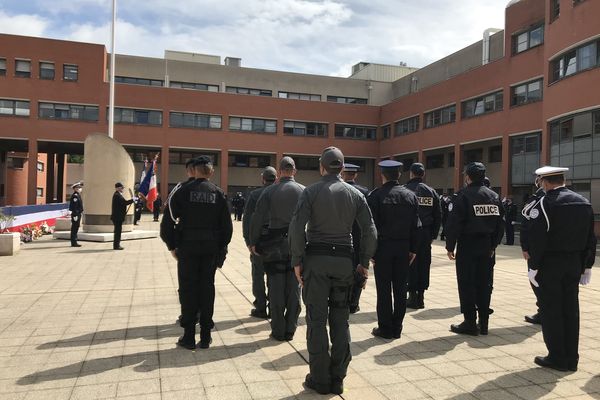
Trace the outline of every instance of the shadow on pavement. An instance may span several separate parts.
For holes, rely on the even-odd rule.
[[[417,320],[430,320],[447,319],[455,316],[460,314],[460,307],[449,307],[445,308],[431,309],[426,309],[419,312],[418,310],[414,311],[407,309],[407,313],[409,312],[412,317]]]
[[[590,396],[594,399],[600,399],[600,375],[596,375],[589,380],[582,389],[584,391]]]

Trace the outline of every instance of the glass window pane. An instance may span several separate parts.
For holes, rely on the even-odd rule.
[[[237,117],[231,117],[229,123],[229,129],[232,130],[240,130],[241,128],[241,119]]]
[[[210,116],[209,125],[210,128],[213,129],[221,129],[221,124],[222,124],[221,120],[222,120],[220,116]]]
[[[276,121],[266,121],[265,128],[265,132],[270,133],[275,133],[276,131]]]
[[[148,123],[154,125],[162,125],[162,112],[158,111],[150,111],[148,114]]]
[[[528,47],[528,32],[526,32],[519,35],[518,34],[517,41],[517,46],[516,48],[517,52],[521,52],[527,49]]]
[[[30,61],[22,60],[16,60],[15,63],[15,68],[16,72],[30,73],[31,71],[31,63]]]
[[[22,116],[29,116],[30,114],[30,102],[26,101],[16,101],[15,104],[15,115]]]
[[[241,126],[241,130],[247,131],[251,131],[253,126],[252,119],[244,118],[242,120]]]
[[[0,114],[7,115],[12,115],[14,112],[14,101],[10,100],[0,100]]]
[[[186,127],[190,127],[190,128],[195,126],[195,115],[193,114],[186,113],[184,114],[183,115],[183,126]]]
[[[537,28],[532,30],[529,35],[529,47],[533,47],[539,45],[543,42],[543,26]]]
[[[597,46],[596,42],[595,42],[583,47],[578,50],[579,64],[578,69],[582,70],[590,68],[595,67],[597,63],[596,59],[597,53]]]
[[[90,121],[98,121],[99,117],[99,108],[94,106],[86,106],[85,109],[84,119]]]
[[[568,76],[575,73],[577,70],[577,61],[576,52],[574,51],[565,56],[564,61],[565,59],[565,63],[564,76]]]

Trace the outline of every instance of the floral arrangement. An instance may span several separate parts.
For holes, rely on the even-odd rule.
[[[21,239],[25,244],[32,241],[38,239],[45,234],[41,226],[37,226],[33,224],[23,227],[21,233]],[[46,225],[47,232],[51,229]]]

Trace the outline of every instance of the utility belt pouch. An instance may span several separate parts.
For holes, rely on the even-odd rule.
[[[256,246],[256,250],[260,255],[264,263],[282,263],[287,264],[290,258],[290,249],[288,241],[287,229],[280,229],[276,230],[270,230],[268,234],[261,237]]]

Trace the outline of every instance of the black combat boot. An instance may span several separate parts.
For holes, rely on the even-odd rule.
[[[488,335],[488,327],[489,319],[487,318],[480,318],[478,326],[481,335]]]
[[[424,305],[424,291],[418,291],[415,303],[416,307],[414,308],[418,309],[421,309],[425,308]]]
[[[178,346],[191,350],[194,350],[196,346],[195,339],[195,325],[190,325],[192,326],[188,326],[184,327],[184,335],[180,337],[177,343]]]
[[[211,333],[211,329],[205,328],[201,328],[200,337],[199,347],[202,349],[207,349],[209,348],[211,343],[212,343]]]
[[[406,304],[406,307],[412,309],[417,309],[417,293],[414,291],[410,291],[409,294]]]
[[[343,384],[343,380],[338,378],[333,378],[332,381],[331,385],[331,389],[330,391],[332,394],[339,395],[343,394],[344,388]]]
[[[462,323],[458,324],[452,324],[450,330],[455,333],[476,336],[478,335],[479,331],[475,320],[469,320],[465,319]]]

